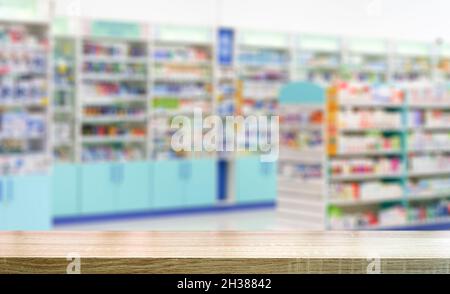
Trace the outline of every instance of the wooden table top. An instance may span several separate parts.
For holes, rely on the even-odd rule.
[[[450,232],[2,232],[0,236],[0,273],[65,273],[71,256],[81,256],[81,273],[322,273],[364,273],[371,262],[377,261],[382,272],[449,272],[450,256]]]

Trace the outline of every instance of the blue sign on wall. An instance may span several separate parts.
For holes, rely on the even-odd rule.
[[[218,32],[218,61],[219,65],[224,66],[230,66],[233,64],[234,46],[234,40],[235,34],[233,29],[225,28],[220,28]]]

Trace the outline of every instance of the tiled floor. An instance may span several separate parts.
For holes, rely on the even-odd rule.
[[[54,229],[58,230],[121,230],[119,231],[128,230],[132,231],[145,230],[168,231],[213,231],[222,230],[245,231],[264,231],[277,229],[275,213],[275,209],[261,209],[256,210],[233,212],[221,212],[174,216],[170,216],[155,218],[147,218],[127,220],[112,221],[85,223],[65,225],[59,225]]]

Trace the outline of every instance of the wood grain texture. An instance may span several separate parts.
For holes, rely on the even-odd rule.
[[[0,273],[66,273],[66,269],[69,264],[67,257],[73,255],[81,256],[81,273],[366,273],[371,271],[371,263],[378,262],[375,267],[383,273],[450,273],[450,233],[444,232],[263,232],[257,233],[243,232],[46,232],[0,232]]]

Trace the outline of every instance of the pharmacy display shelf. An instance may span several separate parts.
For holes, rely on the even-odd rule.
[[[438,191],[440,192],[435,193],[431,192],[422,193],[411,195],[407,195],[409,201],[426,201],[430,200],[441,199],[450,198],[450,191],[444,192]]]
[[[118,168],[115,163],[151,159],[145,164],[153,164],[152,158],[161,170],[166,163],[172,168],[169,178],[177,174],[185,176],[191,170],[183,160],[173,162],[169,159],[196,159],[215,157],[217,153],[193,152],[173,152],[168,148],[173,130],[169,127],[173,117],[182,115],[192,117],[192,110],[197,107],[203,110],[203,115],[217,113],[223,116],[228,115],[277,114],[278,89],[289,80],[306,75],[317,82],[327,86],[333,80],[330,76],[352,73],[364,79],[375,79],[366,73],[368,67],[364,65],[354,66],[354,60],[366,60],[370,66],[383,63],[385,58],[394,58],[382,50],[378,40],[348,40],[326,36],[294,35],[230,29],[194,28],[176,26],[156,25],[151,30],[145,25],[120,22],[84,21],[75,40],[76,46],[76,86],[59,86],[60,90],[75,96],[75,112],[69,107],[60,107],[54,110],[54,117],[75,116],[74,136],[60,142],[67,145],[74,141],[74,161],[86,163],[111,162],[110,170],[111,178],[125,182],[130,176],[121,169],[128,169],[128,163]],[[262,201],[261,195],[272,194],[266,191],[277,190],[271,183],[272,167],[268,168],[249,153],[230,153],[218,155],[229,163],[227,204]],[[350,112],[356,109],[370,111],[405,112],[405,104],[393,104],[385,101],[367,102],[357,100],[340,104],[341,110]],[[403,149],[380,150],[353,150],[336,154],[336,158],[351,159],[370,158],[374,159],[408,157]],[[93,43],[95,50],[102,51],[96,43],[112,45],[114,53],[124,43],[145,51],[142,55],[126,54],[115,54],[113,58],[107,54],[83,54],[86,43]],[[399,135],[405,138],[405,126],[397,127],[373,126],[361,130],[348,127],[341,128],[342,134],[368,136],[381,129],[385,136]],[[303,158],[295,154],[279,154],[283,162],[291,161],[301,163],[318,164],[322,158],[314,150]],[[73,177],[71,185],[76,185],[76,177],[87,174],[96,167],[90,165],[57,168],[59,174],[70,173]],[[427,100],[425,110],[443,110],[447,102],[438,105]],[[321,126],[302,127],[297,132],[319,134]],[[309,186],[295,182],[284,191],[290,195],[297,190]],[[130,71],[125,74],[111,74],[119,65],[126,65]],[[257,188],[243,180],[248,173],[258,182]],[[386,68],[386,74],[376,73],[377,79],[386,80],[390,75],[390,68]],[[398,179],[390,179],[383,177],[384,181],[397,181],[406,182],[410,178],[404,174]],[[94,91],[86,94],[86,85],[103,85]],[[426,128],[435,128],[434,133],[447,132],[445,128],[433,125]],[[281,126],[281,132],[295,131],[295,126]],[[300,66],[303,58],[311,58],[308,66]],[[113,85],[125,84],[121,95]],[[327,194],[314,187],[314,196]],[[95,73],[85,72],[84,64],[88,64]],[[227,36],[225,45],[221,44],[221,33]],[[250,132],[253,138],[260,136],[257,132]],[[359,182],[369,182],[368,178],[362,177]],[[61,40],[70,40],[65,36],[57,36]],[[144,70],[135,74],[136,67]],[[129,93],[137,84],[139,89]],[[129,136],[129,130],[138,136]],[[350,59],[353,65],[346,67]],[[191,175],[193,180],[198,180],[195,175]]]
[[[390,80],[390,72],[389,63],[390,55],[388,42],[386,40],[359,38],[354,38],[350,39],[345,39],[343,46],[343,60],[342,62],[344,69],[341,76],[355,80],[386,82]]]
[[[325,85],[339,77],[341,71],[342,61],[342,53],[343,51],[341,39],[337,37],[302,34],[298,36],[293,37],[293,66],[292,73],[295,80],[306,80]]]
[[[149,89],[149,28],[146,24],[109,21],[102,21],[84,19],[79,24],[79,36],[77,42],[76,56],[77,60],[76,110],[77,115],[75,136],[76,142],[76,162],[86,162],[142,161],[149,157],[149,139],[150,111],[148,105]]]
[[[278,189],[280,198],[311,199],[312,195],[322,195],[323,229],[379,229],[421,227],[425,228],[431,225],[445,225],[449,218],[448,204],[450,185],[449,157],[446,148],[450,139],[450,132],[446,130],[419,132],[409,132],[410,129],[429,124],[445,125],[449,112],[445,109],[418,110],[423,111],[439,112],[434,115],[414,114],[415,108],[409,108],[410,103],[415,104],[427,101],[440,105],[450,102],[450,92],[440,84],[428,83],[416,83],[404,84],[400,87],[387,85],[370,86],[355,82],[335,84],[327,89],[327,98],[315,100],[325,103],[316,107],[325,109],[326,127],[324,152],[319,163],[305,161],[303,166],[298,166],[297,171],[310,181],[313,175],[314,185],[304,185],[304,180]],[[292,135],[288,141],[283,131],[283,124],[291,125],[295,122],[283,119],[288,111],[295,107],[282,101],[297,101],[297,107],[306,111],[310,106],[308,90],[313,85],[302,83],[294,83],[285,87],[281,94],[280,121],[280,172],[293,169],[286,169],[286,161],[292,165],[298,165],[302,158],[309,158],[307,151],[300,151],[295,161],[283,147],[288,142],[292,142]],[[318,220],[315,216],[307,220],[307,214],[301,208],[295,207],[300,218],[296,220],[294,211],[280,210],[281,218],[290,219],[291,226],[297,224],[297,227],[310,228]],[[371,131],[343,133],[339,129],[350,125],[355,129],[368,127]],[[375,107],[380,102],[396,104],[394,108]],[[286,185],[289,181],[283,173],[279,178],[280,186]],[[380,122],[396,128],[376,130]],[[296,130],[300,134],[306,135],[305,128],[285,128],[290,131]],[[364,103],[363,107],[356,106],[348,109],[340,105]],[[323,165],[323,174],[317,171]],[[428,150],[424,156],[421,150]],[[308,211],[313,208],[306,206]]]
[[[415,219],[431,218],[435,217],[434,213],[445,214],[445,198],[442,194],[437,192],[427,200],[435,201],[430,204],[421,203],[419,198],[413,199],[409,197],[415,188],[414,181],[447,175],[443,168],[426,171],[423,165],[416,163],[418,172],[414,172],[411,166],[413,158],[416,154],[408,136],[410,123],[421,121],[416,115],[412,115],[409,105],[411,100],[428,99],[419,95],[424,95],[430,99],[434,93],[428,89],[418,90],[413,82],[411,85],[403,84],[402,95],[398,95],[397,90],[393,90],[389,96],[397,103],[401,103],[401,107],[381,110],[388,116],[384,121],[389,117],[398,121],[400,116],[401,127],[395,132],[384,133],[391,136],[398,136],[402,150],[400,154],[389,154],[385,156],[377,156],[378,161],[384,158],[390,159],[397,158],[402,162],[399,171],[399,177],[395,179],[387,177],[380,178],[382,185],[398,185],[391,195],[381,195],[377,198],[360,196],[352,199],[330,199],[329,218],[329,225],[332,229],[334,225],[338,228],[366,227],[377,228],[393,227],[391,223],[396,223],[400,226],[412,224],[416,226],[423,222]],[[380,93],[373,92],[372,99],[383,99]],[[345,218],[346,213],[353,216],[339,224],[339,218]],[[360,187],[362,192],[361,185],[371,185],[371,180],[357,185],[352,188]],[[345,100],[346,95],[337,95],[338,100]],[[330,160],[336,159],[337,152],[330,156]],[[362,162],[371,159],[364,155]],[[376,115],[377,108],[372,108],[373,115]],[[395,118],[391,113],[399,113],[399,117]],[[365,222],[374,222],[369,225],[360,225]],[[358,108],[354,107],[353,114],[357,114]],[[360,99],[366,100],[366,95],[361,95]],[[353,119],[348,114],[345,119]],[[336,139],[338,143],[340,139],[338,134]],[[330,195],[334,192],[330,188]],[[350,207],[348,204],[355,204]],[[391,190],[395,186],[390,186]]]
[[[57,20],[54,25],[56,43],[77,44],[74,60],[58,58],[60,72],[64,68],[69,71],[75,64],[76,86],[54,83],[53,96],[77,97],[74,112],[70,105],[58,105],[53,111],[56,124],[54,132],[55,157],[64,161],[83,161],[83,153],[107,153],[109,147],[104,145],[83,147],[82,139],[83,125],[88,126],[86,132],[125,132],[130,128],[148,138],[146,144],[134,144],[127,150],[133,150],[134,158],[182,158],[191,156],[186,153],[168,152],[167,147],[170,130],[159,127],[152,132],[151,119],[157,119],[160,124],[166,119],[166,126],[174,115],[191,115],[193,107],[203,108],[205,113],[234,114],[268,114],[276,112],[276,96],[281,85],[293,78],[299,78],[307,72],[312,79],[316,70],[329,77],[342,69],[348,60],[352,61],[352,69],[356,59],[373,61],[373,56],[385,56],[385,42],[377,40],[343,39],[336,37],[305,34],[295,35],[228,29],[222,29],[223,35],[216,35],[212,28],[191,28],[175,26],[156,26],[150,33],[147,25],[126,23],[85,21],[81,26],[73,20]],[[115,54],[113,59],[109,55],[83,54],[85,44],[95,40],[111,44],[118,43],[135,44],[148,50],[142,56]],[[86,85],[140,85],[146,83],[147,87],[140,94],[110,95],[108,87],[101,89],[102,95],[85,94]],[[121,64],[129,69],[142,66],[142,73],[102,73],[100,68],[113,69]],[[341,107],[353,108],[358,107],[393,109],[398,107],[391,104],[366,105],[353,103]],[[68,116],[76,121],[74,131],[61,122]],[[414,51],[404,46],[398,51],[407,54],[417,53],[417,48],[426,46],[420,43]],[[84,72],[83,64],[99,67],[100,72]],[[131,111],[133,116],[109,114],[109,112]],[[144,112],[136,115],[134,111],[143,106]],[[227,160],[236,155],[219,154]],[[220,44],[221,37],[226,36],[225,46]],[[225,56],[220,55],[219,48],[225,48]],[[96,112],[107,112],[99,117],[92,114]],[[440,106],[426,105],[430,110]],[[351,128],[342,132],[358,132]],[[147,120],[137,119],[147,115]],[[69,142],[76,142],[70,146]],[[220,58],[226,61],[221,63]],[[96,140],[100,142],[109,140]]]
[[[326,190],[325,182],[326,172],[324,163],[325,145],[325,94],[322,88],[310,83],[293,83],[284,87],[281,92],[279,109],[280,121],[281,126],[296,126],[296,128],[280,128],[280,154],[279,158],[277,211],[280,219],[291,224],[287,226],[301,227],[312,229],[325,228],[326,220],[326,204],[325,200]]]
[[[263,32],[247,30],[242,30],[237,32],[236,41],[236,73],[237,77],[236,100],[235,115],[240,115],[244,117],[264,115],[265,116],[275,115],[277,111],[279,91],[283,85],[291,80],[291,64],[292,60],[291,43],[291,35],[280,33]],[[253,144],[258,142],[262,135],[259,131],[257,127],[247,126],[248,131],[246,135],[246,140],[241,140],[244,142],[237,142],[237,144]],[[256,153],[261,153],[259,149]]]
[[[51,222],[49,209],[50,205],[48,192],[50,167],[52,154],[52,128],[50,95],[52,91],[51,74],[53,65],[51,55],[52,41],[50,37],[50,1],[38,0],[17,1],[11,0],[2,0],[0,14],[0,152],[0,230],[50,230]]]
[[[171,128],[172,120],[175,116],[188,116],[193,118],[197,111],[205,117],[213,113],[214,87],[214,60],[215,55],[214,40],[214,31],[208,28],[162,25],[155,27],[153,32],[150,57],[151,87],[151,103],[152,115],[155,122],[152,129],[152,158],[159,159],[190,158],[215,157],[212,152],[192,152],[188,150],[176,152],[171,148],[171,137],[175,130]],[[195,133],[193,140],[201,140],[205,130]]]
[[[411,153],[446,153],[450,153],[450,148],[448,147],[429,147],[425,148],[410,148],[409,151]]]
[[[430,104],[422,103],[420,104],[411,104],[410,103],[409,108],[414,109],[450,109],[450,105],[446,103],[438,103],[440,104],[434,103]]]
[[[422,79],[433,80],[435,79],[436,66],[434,63],[435,55],[432,44],[410,41],[398,41],[393,44],[392,63],[392,81],[418,80]]]
[[[403,154],[401,150],[376,150],[374,151],[369,151],[349,152],[340,152],[335,154],[335,157],[343,157],[341,158],[350,157],[373,157],[384,156],[395,155],[399,155]]]
[[[329,202],[331,205],[342,206],[364,206],[378,204],[381,202],[387,202],[385,203],[394,202],[399,202],[404,200],[402,196],[398,196],[382,197],[376,196],[378,197],[368,197],[367,199],[349,200],[342,200],[330,199]]]
[[[353,102],[348,102],[340,104],[339,107],[342,109],[362,108],[377,109],[395,109],[402,108],[404,104],[398,103],[390,103],[381,101],[369,102],[370,103],[365,102],[351,101]]]
[[[18,6],[11,1],[4,1],[0,15],[0,45],[2,49],[0,55],[0,177],[41,173],[45,172],[49,167],[51,155],[51,148],[50,137],[51,125],[50,121],[51,105],[49,105],[49,95],[51,88],[49,81],[51,64],[50,51],[49,24],[43,13],[48,6],[48,2],[40,1],[31,1]],[[25,19],[22,14],[26,10],[32,6],[35,7],[28,16],[31,21]]]

